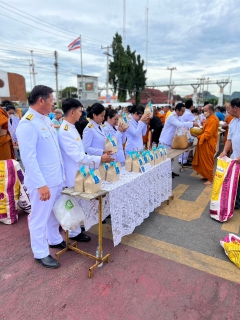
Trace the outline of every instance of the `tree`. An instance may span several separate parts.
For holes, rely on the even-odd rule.
[[[136,93],[135,98],[135,102],[136,104],[140,104],[140,95],[142,90],[144,90],[146,83],[147,78],[146,77],[146,70],[144,70],[144,60],[141,60],[141,56],[139,55],[137,55],[137,60],[135,64],[134,71],[134,85]]]
[[[113,86],[116,93],[118,90],[118,98],[120,102],[126,101],[128,92],[131,97],[136,92],[136,103],[139,104],[140,102],[140,92],[145,89],[146,81],[146,70],[144,70],[144,60],[141,60],[141,56],[139,55],[136,56],[136,51],[132,52],[129,45],[125,51],[122,45],[122,37],[117,32],[112,43],[113,61],[110,62],[109,67],[109,81]]]
[[[71,97],[74,98],[78,98],[77,89],[76,87],[71,86],[69,87],[64,88],[61,92],[61,98],[67,98]]]

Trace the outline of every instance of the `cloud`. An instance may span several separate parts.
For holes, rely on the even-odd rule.
[[[99,76],[99,85],[103,85],[106,78],[106,58],[100,46],[110,45],[116,32],[122,34],[123,18],[123,12],[122,1],[112,0],[102,0],[82,1],[70,0],[66,2],[54,0],[50,1],[44,0],[39,3],[26,0],[19,5],[19,0],[10,0],[8,4],[29,14],[27,19],[20,16],[21,12],[16,14],[0,7],[1,14],[9,15],[13,20],[1,15],[1,25],[5,27],[0,30],[1,41],[0,52],[0,69],[23,74],[26,79],[28,89],[30,89],[29,67],[30,51],[24,50],[24,46],[34,50],[34,56],[37,73],[37,83],[41,82],[54,87],[55,83],[54,69],[53,65],[54,61],[53,53],[56,49],[59,54],[59,85],[63,87],[67,85],[76,85],[76,74],[80,74],[80,51],[67,52],[67,45],[81,34],[83,47],[83,66],[85,74],[91,74]],[[148,39],[148,82],[168,84],[169,80],[169,74],[168,67],[176,67],[177,71],[173,73],[173,81],[178,82],[196,81],[199,77],[207,77],[215,79],[219,77],[227,77],[230,73],[233,80],[232,90],[238,90],[239,59],[238,54],[240,47],[239,40],[240,26],[237,22],[240,15],[240,9],[233,0],[204,0],[198,1],[180,0],[172,0],[170,4],[168,0],[149,0]],[[127,9],[126,13],[126,43],[146,60],[146,40],[145,1],[130,0],[126,2]],[[35,16],[63,29],[58,29],[53,26],[43,26],[41,20],[37,23],[30,20]],[[193,92],[191,87],[176,87],[177,93]],[[47,31],[43,31],[16,21],[13,18]],[[2,4],[0,5],[13,11],[15,9]],[[24,59],[23,61],[15,60],[10,61],[10,59]],[[3,67],[13,65],[13,67]]]

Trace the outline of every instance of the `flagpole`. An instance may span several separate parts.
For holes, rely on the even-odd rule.
[[[85,97],[84,96],[84,91],[83,76],[83,69],[82,54],[82,43],[81,34],[80,37],[80,52],[81,68],[81,74],[82,90],[82,99],[83,101]]]

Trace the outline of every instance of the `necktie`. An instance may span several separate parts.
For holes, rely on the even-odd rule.
[[[114,130],[117,131],[117,130],[113,125]]]
[[[99,127],[100,131],[102,131],[100,124],[98,127]]]
[[[10,117],[10,123],[12,126],[12,119]]]

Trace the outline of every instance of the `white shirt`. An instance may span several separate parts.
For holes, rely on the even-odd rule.
[[[83,132],[83,145],[86,153],[90,155],[98,155],[102,156],[105,149],[106,139],[105,133],[103,131],[101,127],[101,124],[97,124],[94,120],[90,120],[88,125],[85,128]]]
[[[21,154],[21,158],[25,168],[25,176],[24,181],[28,190],[31,191],[47,185],[49,187],[54,187],[60,185],[65,179],[63,163],[62,157],[57,137],[57,133],[50,119],[46,116],[39,113],[30,107],[29,107],[28,111],[20,121],[16,130],[17,137]]]
[[[111,134],[111,135],[116,137],[118,148],[118,152],[115,154],[114,155],[115,160],[119,162],[125,162],[125,158],[123,150],[123,145],[126,141],[126,133],[121,133],[120,131],[116,130],[107,122],[106,122],[102,125],[103,131],[105,132],[106,138],[109,133]]]
[[[143,122],[141,120],[138,122],[134,119],[132,115],[130,115],[129,126],[126,132],[127,142],[125,150],[126,154],[128,151],[135,150],[142,150],[143,148],[143,136],[146,134],[147,130],[147,125]]]
[[[181,121],[180,117],[175,113],[177,112],[173,112],[167,119],[165,123],[159,139],[159,142],[163,144],[171,146],[177,127],[183,127],[192,128],[193,126],[193,122],[187,121],[188,122]]]
[[[74,187],[74,181],[76,174],[80,167],[80,163],[83,165],[87,165],[94,160],[97,169],[101,161],[101,156],[94,156],[86,155],[85,152],[82,141],[78,132],[74,125],[64,120],[60,127],[58,133],[58,140],[62,154],[65,171],[66,177],[66,186],[70,187]]]
[[[232,146],[233,152],[231,156],[232,159],[236,159],[236,158],[240,157],[240,122],[240,118],[235,118],[230,122],[229,127],[228,138],[226,138],[232,142]]]
[[[191,109],[185,109],[185,110],[184,114],[180,117],[181,119],[181,121],[185,122],[189,121],[193,121],[195,120],[195,116],[194,115],[190,110]]]

